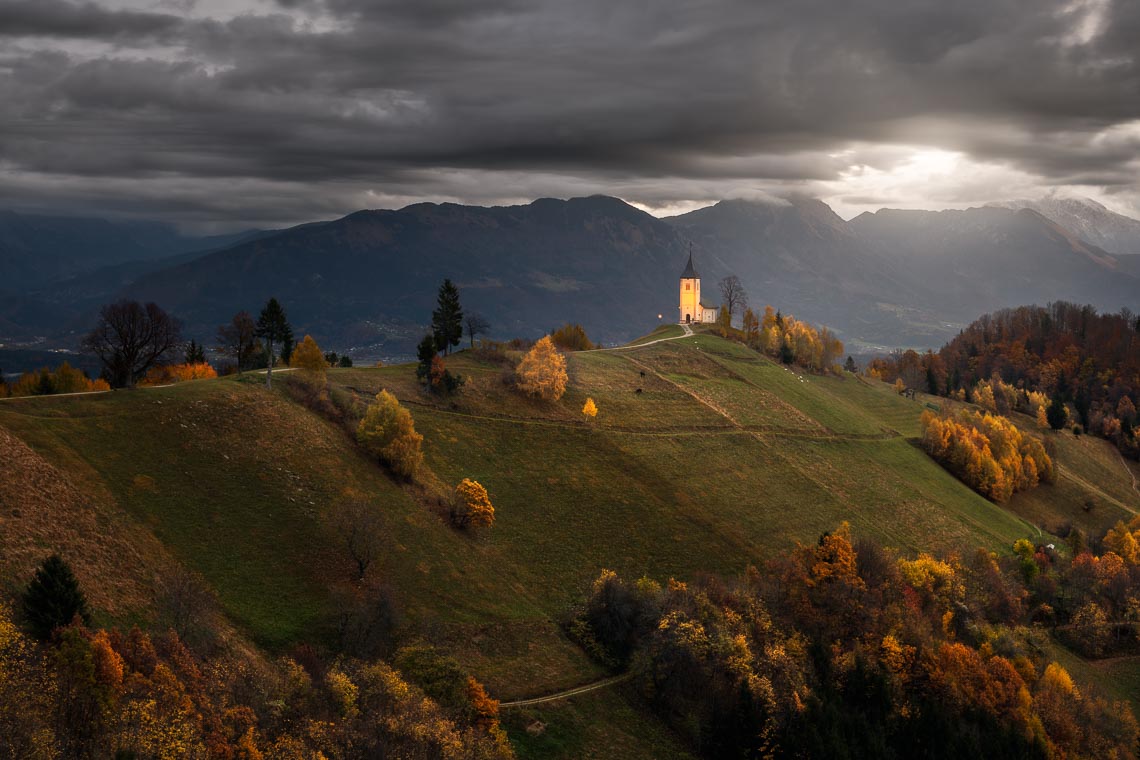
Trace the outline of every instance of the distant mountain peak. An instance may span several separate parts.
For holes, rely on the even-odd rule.
[[[1022,199],[990,204],[993,208],[1020,209],[1029,209],[1038,213],[1069,231],[1084,241],[1113,254],[1140,254],[1140,220],[1114,212],[1095,200],[1085,197],[1048,195],[1036,200]]]

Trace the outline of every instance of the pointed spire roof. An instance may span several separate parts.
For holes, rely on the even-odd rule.
[[[692,247],[690,243],[689,256],[687,266],[680,276],[680,279],[695,279],[699,278],[699,275],[694,268],[692,258]]]

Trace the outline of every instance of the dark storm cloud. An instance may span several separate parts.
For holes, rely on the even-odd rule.
[[[0,37],[39,36],[74,38],[116,38],[126,35],[135,36],[162,35],[173,31],[183,24],[181,19],[171,14],[107,10],[93,3],[75,3],[64,0],[5,0],[0,6]]]
[[[238,209],[249,204],[233,196],[236,179],[338,198],[352,205],[366,189],[486,200],[515,194],[462,178],[532,174],[577,188],[593,179],[599,191],[633,187],[656,201],[695,197],[696,187],[716,198],[715,183],[750,179],[769,187],[793,187],[834,178],[843,166],[833,155],[852,144],[926,144],[964,152],[976,160],[998,162],[1049,181],[1109,185],[1135,193],[1140,113],[1140,2],[1027,0],[912,1],[786,0],[663,0],[566,2],[506,0],[281,0],[226,19],[179,15],[139,1],[129,9],[56,0],[8,0],[0,8],[0,169],[20,178],[21,193],[49,199],[65,178],[78,196],[85,179],[132,178],[140,183],[139,204],[160,204],[154,193],[213,186]],[[313,211],[337,205],[324,196]]]

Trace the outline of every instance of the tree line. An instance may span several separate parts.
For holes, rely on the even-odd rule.
[[[907,387],[988,405],[987,386],[999,411],[1018,410],[1040,416],[1055,430],[1072,424],[1076,432],[1085,432],[1111,440],[1125,456],[1140,460],[1137,407],[1140,397],[1140,317],[1125,308],[1114,314],[1101,314],[1093,307],[1058,301],[1044,307],[1028,306],[1002,310],[980,317],[936,353],[898,352],[890,358],[875,359],[868,365],[867,372],[889,382],[901,379]]]
[[[569,625],[570,633],[611,667],[631,668],[642,697],[703,757],[962,758],[1135,757],[1140,730],[1128,704],[1103,698],[1093,686],[1078,685],[1063,666],[1048,657],[1050,630],[1062,637],[1068,626],[1102,625],[1111,636],[1111,619],[1140,597],[1140,572],[1109,551],[1098,557],[1074,542],[1072,561],[1053,549],[1021,540],[1002,555],[981,549],[966,557],[904,556],[866,539],[855,540],[846,524],[813,542],[777,556],[736,579],[702,576],[692,582],[625,579],[603,570]]]

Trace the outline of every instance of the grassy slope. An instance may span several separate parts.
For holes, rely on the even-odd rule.
[[[700,570],[735,573],[798,540],[809,541],[846,518],[860,532],[906,550],[1007,546],[1034,528],[964,488],[911,444],[922,405],[853,378],[802,377],[734,344],[706,335],[623,351],[587,352],[570,356],[571,389],[559,404],[522,399],[502,382],[503,368],[463,353],[448,362],[470,380],[455,400],[432,400],[417,390],[411,366],[330,371],[330,381],[366,397],[386,386],[412,409],[430,467],[448,483],[472,476],[488,487],[497,508],[496,527],[477,537],[454,533],[358,453],[342,430],[253,382],[203,381],[164,389],[71,398],[22,400],[0,403],[0,422],[78,482],[111,493],[121,509],[152,531],[174,556],[202,572],[218,591],[230,618],[261,643],[278,649],[300,640],[327,641],[335,612],[334,592],[348,584],[349,563],[327,524],[328,506],[349,493],[364,494],[385,514],[390,547],[376,572],[395,592],[409,632],[446,644],[502,699],[533,695],[584,683],[600,674],[559,632],[557,622],[603,566],[630,576],[687,577]],[[645,745],[644,756],[667,756],[675,750],[661,727],[630,709],[619,696],[597,692],[532,716],[513,715],[508,723],[529,756],[578,755]],[[1111,462],[1062,446],[1064,467],[1103,488]],[[1044,487],[1036,496],[1058,515],[1084,514],[1067,497],[1052,504]],[[579,410],[590,395],[602,410],[593,425],[585,424]],[[529,737],[523,729],[536,716],[548,725],[541,737]],[[1127,504],[1128,494],[1111,485],[1113,497]]]

